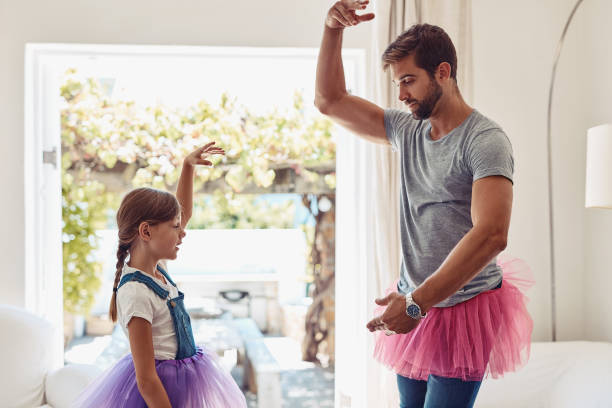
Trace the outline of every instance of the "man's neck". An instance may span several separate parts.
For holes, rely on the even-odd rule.
[[[429,119],[432,127],[430,135],[432,140],[439,140],[461,124],[473,112],[473,108],[467,105],[459,93],[457,92],[445,98],[440,99],[433,113]]]

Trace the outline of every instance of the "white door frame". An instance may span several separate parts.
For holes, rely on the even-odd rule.
[[[56,56],[53,47],[27,44],[25,52],[25,88],[24,181],[25,223],[25,305],[26,309],[50,321],[56,329],[54,337],[51,341],[53,365],[57,367],[63,365],[62,238],[61,193],[60,123],[58,103],[58,94],[50,93],[50,89],[59,90],[59,79],[56,66],[53,62]]]
[[[63,365],[62,227],[61,210],[61,150],[59,104],[59,81],[68,61],[75,58],[86,58],[90,56],[154,56],[255,55],[316,57],[318,49],[163,46],[94,45],[78,44],[26,44],[25,100],[25,226],[26,308],[52,322],[57,329],[53,347],[55,365]],[[342,282],[342,294],[338,293],[337,300],[346,304],[337,304],[336,322],[346,335],[337,332],[336,351],[344,348],[365,350],[365,331],[357,344],[341,344],[346,341],[354,343],[353,334],[361,328],[361,322],[367,318],[364,305],[367,277],[354,275],[355,247],[345,229],[336,229],[337,248],[336,267],[337,283]],[[355,191],[342,180],[356,183],[353,173],[355,156],[351,154],[352,136],[341,130],[337,142],[337,213],[353,214],[345,206],[351,207],[354,197],[350,196]],[[336,407],[340,407],[349,394],[352,407],[360,406],[360,393],[364,391],[364,371],[354,372],[355,355],[337,353],[337,368],[344,367],[336,372]],[[344,68],[355,73],[348,85],[354,94],[365,96],[365,50],[347,49],[343,53]],[[52,151],[55,148],[56,156],[47,155],[48,164],[43,163],[43,151]],[[342,217],[338,225],[355,225],[351,220],[342,223]],[[359,366],[365,368],[365,361],[363,357]],[[343,231],[348,235],[345,241]]]

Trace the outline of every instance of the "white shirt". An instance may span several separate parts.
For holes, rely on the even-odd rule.
[[[127,326],[133,317],[141,317],[152,324],[152,336],[155,359],[164,360],[175,359],[178,348],[173,320],[167,305],[167,299],[163,299],[145,284],[137,281],[130,281],[121,286],[117,292],[117,310],[118,320],[125,334],[129,338]],[[179,296],[177,288],[141,271],[145,275],[152,278],[159,286],[168,291],[171,298]],[[137,269],[130,267],[125,263],[121,276],[138,271]]]

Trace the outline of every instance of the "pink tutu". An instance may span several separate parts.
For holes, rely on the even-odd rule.
[[[453,306],[444,308],[432,308],[427,315],[415,329],[407,334],[385,335],[383,331],[376,331],[375,358],[398,374],[413,379],[426,380],[430,374],[451,378],[459,378],[465,381],[478,381],[487,376],[497,378],[508,372],[516,370],[528,361],[530,349],[530,341],[533,325],[532,320],[526,309],[527,298],[522,292],[533,285],[534,281],[530,270],[526,263],[518,259],[497,259],[503,271],[503,282],[501,288],[484,292],[471,299]],[[375,313],[380,316],[384,311],[385,307],[378,307]],[[397,290],[395,284],[387,290],[387,294]]]

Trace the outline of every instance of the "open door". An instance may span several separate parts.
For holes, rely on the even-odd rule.
[[[51,341],[53,350],[53,360],[55,367],[63,365],[62,227],[61,222],[61,158],[59,96],[59,69],[54,63],[57,57],[51,46],[27,44],[26,48],[24,169],[25,213],[25,247],[26,251],[25,268],[26,308],[35,314],[44,318],[53,324],[56,329],[54,337]]]

